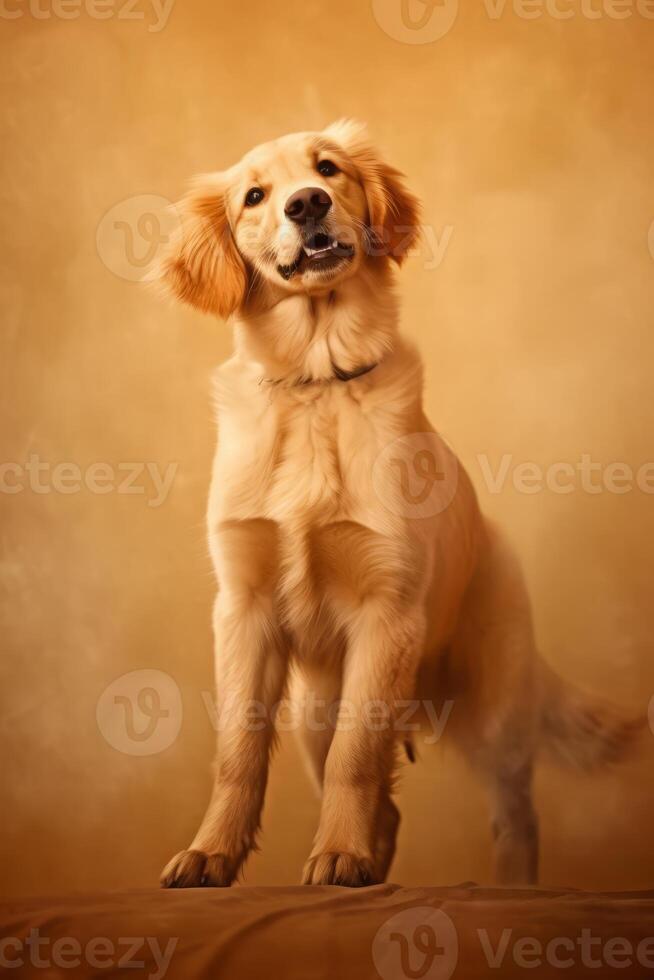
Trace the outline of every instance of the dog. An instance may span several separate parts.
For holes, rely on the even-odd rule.
[[[402,746],[414,753],[398,722],[401,707],[413,700],[454,704],[446,729],[489,790],[496,880],[507,886],[537,881],[538,828],[531,790],[534,761],[542,747],[562,761],[586,769],[621,758],[636,727],[612,706],[569,685],[548,666],[537,650],[524,576],[504,533],[482,516],[471,482],[449,447],[429,423],[422,408],[423,370],[418,352],[399,334],[394,272],[420,241],[420,206],[400,172],[382,160],[361,124],[343,119],[322,131],[288,135],[258,147],[228,170],[198,178],[179,206],[180,226],[157,272],[161,283],[177,298],[233,324],[235,353],[216,373],[215,392],[219,435],[208,507],[208,540],[218,585],[213,615],[219,732],[212,796],[194,841],[164,867],[163,887],[228,886],[235,880],[257,837],[275,731],[275,707],[291,687],[302,750],[322,798],[318,831],[302,877],[305,884],[359,886],[385,881],[393,858],[399,819],[392,788]],[[332,723],[308,724],[304,707],[317,704]]]

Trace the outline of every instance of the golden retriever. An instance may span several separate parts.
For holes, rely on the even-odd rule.
[[[358,123],[343,120],[322,131],[289,135],[256,148],[229,170],[201,177],[180,204],[181,226],[159,272],[171,293],[202,311],[232,320],[236,353],[216,374],[216,399],[219,430],[208,512],[208,535],[219,588],[213,615],[219,730],[212,799],[194,840],[163,869],[162,884],[171,887],[230,885],[256,841],[274,736],[276,707],[291,682],[304,754],[322,793],[321,817],[303,882],[355,886],[384,881],[393,857],[399,814],[391,795],[400,746],[413,751],[399,718],[410,703],[454,704],[446,730],[484,780],[490,794],[496,874],[502,884],[534,883],[537,875],[538,831],[531,796],[532,767],[539,746],[549,747],[562,760],[588,767],[619,757],[633,728],[616,710],[567,686],[541,659],[535,645],[529,601],[519,565],[500,532],[482,517],[470,480],[422,411],[422,361],[413,346],[400,336],[393,270],[416,245],[420,229],[419,204],[398,171],[383,161]],[[317,705],[319,714],[308,718],[307,705]]]

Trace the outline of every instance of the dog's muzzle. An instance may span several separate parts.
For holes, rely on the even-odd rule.
[[[318,273],[330,271],[353,257],[355,250],[353,246],[340,241],[326,230],[322,230],[307,234],[305,229],[304,241],[295,260],[291,264],[278,266],[278,273],[288,282],[295,274],[310,271]]]

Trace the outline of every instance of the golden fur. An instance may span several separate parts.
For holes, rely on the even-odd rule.
[[[381,160],[361,126],[345,120],[321,132],[295,134],[258,147],[227,172],[201,177],[180,205],[181,230],[162,266],[162,279],[178,298],[233,322],[236,352],[215,376],[219,434],[208,512],[208,535],[219,588],[214,609],[219,735],[212,800],[194,841],[168,864],[161,879],[166,886],[230,885],[256,839],[274,733],[274,709],[290,682],[298,705],[312,698],[327,709],[341,698],[351,714],[348,724],[314,726],[298,715],[304,755],[322,792],[321,822],[303,875],[307,883],[356,885],[385,880],[393,855],[399,815],[391,796],[397,744],[407,740],[395,724],[401,703],[414,699],[455,703],[446,729],[486,782],[491,799],[497,877],[506,884],[536,880],[537,828],[530,792],[533,759],[540,742],[584,766],[618,757],[630,728],[608,707],[570,690],[539,658],[534,642],[530,608],[520,568],[501,534],[482,517],[468,477],[423,415],[421,358],[399,333],[392,273],[419,239],[419,206],[398,172]],[[314,267],[301,250],[302,232],[284,213],[289,197],[306,186],[329,193],[333,204],[322,225],[349,257]],[[442,479],[433,479],[427,502],[406,494],[406,475],[417,460],[438,460]],[[371,724],[368,707],[386,705],[391,724]],[[334,375],[373,365],[374,369],[349,381]],[[245,723],[243,706],[257,706],[259,724]],[[254,206],[243,205],[252,186],[266,195]],[[332,175],[317,170],[326,158],[338,168]]]

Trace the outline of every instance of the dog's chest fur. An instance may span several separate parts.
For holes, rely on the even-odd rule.
[[[210,537],[223,526],[249,528],[248,553],[266,562],[273,553],[276,557],[271,570],[286,622],[300,647],[305,637],[313,656],[321,645],[320,635],[333,637],[334,618],[343,620],[364,594],[386,592],[400,596],[406,592],[419,560],[415,535],[407,534],[406,523],[388,510],[378,483],[384,477],[378,461],[386,445],[405,433],[412,414],[407,411],[407,400],[417,403],[419,395],[415,374],[409,370],[394,374],[382,366],[359,380],[283,388],[257,382],[256,369],[234,359],[222,367],[217,375],[218,447],[215,459],[209,513]],[[253,537],[260,543],[253,549]]]
[[[218,447],[215,460],[212,499],[215,520],[242,520],[265,517],[287,528],[312,528],[336,521],[355,520],[382,531],[388,528],[389,514],[378,488],[381,475],[378,463],[383,450],[396,439],[416,429],[419,392],[414,371],[407,378],[383,376],[384,365],[364,377],[352,381],[281,387],[257,378],[257,367],[245,367],[234,359],[221,368],[217,376]],[[408,410],[407,403],[414,402],[414,411]]]

